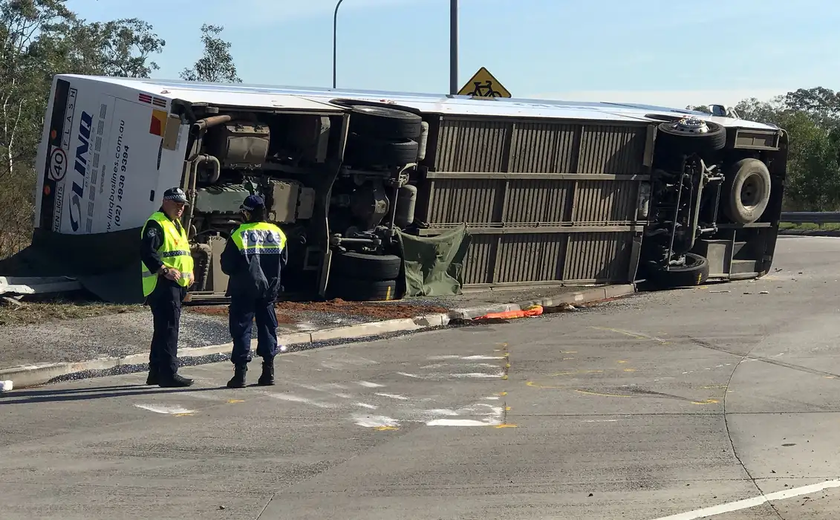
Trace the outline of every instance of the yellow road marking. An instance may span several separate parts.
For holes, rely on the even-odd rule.
[[[576,370],[572,371],[568,371],[560,372],[550,375],[553,377],[564,375],[577,375],[586,374],[603,373],[605,370]]]
[[[511,424],[503,424],[495,426],[496,429],[511,428],[517,428],[517,425]]]
[[[699,405],[714,404],[718,404],[719,402],[718,400],[714,399],[708,399],[704,401],[692,401],[692,404]]]
[[[643,339],[655,341],[659,342],[663,344],[668,344],[665,340],[657,337],[651,336],[641,333],[633,332],[620,329],[611,328],[605,327],[597,327],[593,326],[592,328],[598,330],[604,330],[620,334],[638,339]]]
[[[379,431],[394,431],[399,430],[399,428],[391,426],[382,426],[374,428]]]
[[[612,394],[602,393],[587,391],[576,389],[575,392],[576,392],[589,395],[609,397],[620,397],[624,398],[635,397],[631,395],[626,395]]]
[[[227,402],[230,404],[243,403],[244,401],[245,400],[237,399],[229,399]]]

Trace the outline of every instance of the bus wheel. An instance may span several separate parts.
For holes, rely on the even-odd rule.
[[[380,281],[357,279],[341,279],[336,281],[333,290],[335,295],[347,301],[387,301],[397,299],[397,289],[396,280],[378,280]]]
[[[395,255],[376,255],[353,252],[338,252],[333,259],[333,265],[331,269],[338,278],[348,278],[372,280],[393,280],[399,276],[402,262],[401,258]]]
[[[345,155],[346,161],[355,166],[369,166],[373,165],[396,166],[416,162],[419,152],[419,143],[410,139],[389,141],[373,138],[363,135],[354,134],[348,137]]]
[[[697,118],[691,117],[659,124],[656,141],[656,151],[672,156],[697,154],[701,156],[723,149],[726,144],[726,130],[722,125]]]
[[[727,217],[736,223],[745,224],[753,223],[759,219],[768,205],[771,191],[771,180],[769,170],[763,162],[757,159],[747,158],[739,161],[731,166],[725,176],[723,191],[727,199],[723,209]]]
[[[665,288],[688,287],[701,285],[707,281],[709,276],[709,263],[705,257],[692,253],[685,253],[685,263],[681,265],[672,265],[668,271],[662,268],[651,270],[650,277],[652,282],[661,287]]]
[[[352,112],[350,116],[350,131],[362,135],[376,139],[389,140],[401,140],[408,139],[415,140],[419,138],[422,132],[422,120],[421,116],[408,111],[376,106],[360,105],[350,105]]]

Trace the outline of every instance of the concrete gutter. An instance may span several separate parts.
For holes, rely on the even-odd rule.
[[[500,304],[451,310],[447,313],[433,314],[403,319],[396,319],[314,331],[310,333],[297,333],[278,336],[278,343],[289,347],[292,351],[315,347],[324,342],[340,343],[367,339],[372,340],[385,334],[420,331],[427,329],[446,327],[452,322],[471,320],[489,313],[522,310],[537,304],[549,309],[565,305],[586,304],[613,298],[629,296],[637,292],[634,284],[599,287],[568,293],[555,297],[504,304]],[[87,361],[18,366],[0,370],[0,389],[25,388],[44,384],[62,376],[125,367],[127,372],[146,371],[148,362],[148,352],[121,357],[105,357]],[[180,360],[197,360],[206,356],[229,355],[233,345],[229,343],[195,348],[180,348],[178,354]],[[256,338],[252,342],[252,349],[256,349]]]

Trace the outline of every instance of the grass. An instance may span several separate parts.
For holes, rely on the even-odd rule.
[[[840,231],[840,223],[826,223],[821,225],[814,223],[798,223],[782,222],[779,226],[780,230],[816,231]]]
[[[7,326],[39,324],[63,320],[87,318],[132,312],[143,311],[144,307],[140,305],[118,305],[99,302],[78,301],[56,298],[52,299],[30,302],[22,302],[20,306],[4,302],[0,303],[0,327]]]

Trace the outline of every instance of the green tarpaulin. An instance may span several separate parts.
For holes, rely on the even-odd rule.
[[[398,237],[404,258],[406,291],[405,296],[442,296],[462,294],[464,264],[471,239],[465,224],[435,237],[421,237],[398,232]]]

